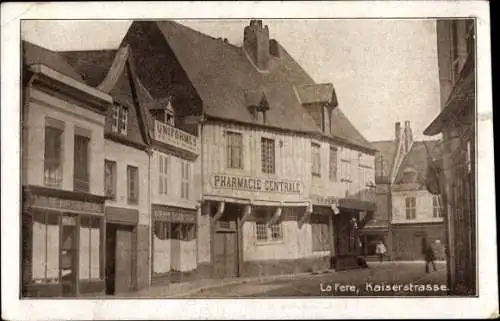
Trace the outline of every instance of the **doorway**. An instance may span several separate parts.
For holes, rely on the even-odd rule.
[[[106,225],[106,282],[106,294],[110,295],[118,293],[129,292],[134,289],[133,264],[133,242],[134,228],[133,226],[108,223]]]
[[[59,271],[61,278],[61,284],[62,296],[67,297],[67,296],[74,297],[77,293],[76,271],[78,259],[78,249],[76,235],[76,217],[73,215],[63,215],[61,218],[61,244],[59,256],[60,256]]]

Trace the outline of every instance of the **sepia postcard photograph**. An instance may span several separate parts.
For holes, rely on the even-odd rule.
[[[95,319],[330,318],[498,317],[498,303],[492,120],[489,10],[487,1],[376,1],[332,2],[223,2],[41,3],[2,5],[2,159],[2,292],[3,318],[10,320]]]

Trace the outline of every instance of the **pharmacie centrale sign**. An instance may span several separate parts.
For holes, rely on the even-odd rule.
[[[303,183],[299,181],[293,181],[276,179],[241,176],[218,174],[212,176],[212,184],[214,188],[221,188],[237,190],[241,190],[259,192],[270,192],[285,193],[300,194],[303,190]]]

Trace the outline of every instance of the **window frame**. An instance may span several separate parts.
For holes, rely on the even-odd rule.
[[[127,203],[133,205],[138,205],[139,203],[139,169],[137,166],[131,165],[127,165]],[[131,193],[132,189],[134,191],[133,194],[134,198],[131,197]],[[135,174],[132,181],[131,176],[133,173],[135,173]],[[131,184],[133,180],[134,182],[133,188],[131,188]]]
[[[416,218],[416,197],[412,196],[409,196],[405,197],[405,216],[407,220],[415,220]]]
[[[311,171],[312,177],[320,178],[321,176],[321,144],[316,142],[311,142]]]
[[[105,165],[104,163],[105,169],[104,179],[105,195],[111,200],[116,201],[117,197],[117,162],[113,160],[105,159]],[[110,196],[108,192],[108,179],[112,180],[111,181],[111,183],[112,195]],[[108,178],[107,166],[111,164],[111,170],[110,174],[111,176],[112,177]]]
[[[240,132],[228,130],[225,133],[226,162],[226,168],[231,169],[237,169],[241,170],[244,169],[244,151],[243,134]]]
[[[113,104],[112,111],[111,120],[112,118],[111,125],[112,132],[122,135],[127,135],[128,131],[128,112],[129,112],[128,108],[122,105],[118,104]]]
[[[265,174],[276,174],[276,140],[271,138],[265,137],[261,137],[261,172]]]
[[[439,195],[432,195],[433,203],[433,217],[436,218],[441,218],[444,216],[441,202],[441,196]]]
[[[77,251],[78,261],[79,263],[81,259],[80,244],[80,235],[82,227],[82,219],[86,218],[90,220],[90,226],[87,227],[89,231],[89,253],[88,251],[89,259],[89,278],[82,278],[79,269],[78,274],[78,282],[93,282],[100,281],[104,280],[104,264],[105,266],[104,257],[104,248],[105,244],[104,239],[104,231],[103,227],[104,223],[104,217],[100,216],[94,215],[79,214],[77,219],[78,235],[78,247]],[[99,230],[99,279],[91,278],[92,274],[91,269],[92,259],[91,261],[92,253],[92,240],[90,236],[90,232],[93,227],[93,221],[98,222]]]
[[[63,181],[64,175],[63,171],[64,167],[64,144],[65,136],[64,138],[65,128],[64,123],[58,120],[53,120],[63,125],[61,126],[56,126],[51,124],[51,118],[47,118],[44,127],[44,173],[43,171],[44,179],[43,177],[44,185],[53,188],[62,188]],[[48,136],[50,131],[54,131],[57,135],[59,141],[59,145],[58,150],[59,157],[50,157],[56,155],[50,155],[51,153],[56,154],[56,151],[49,151],[51,146],[55,148],[54,141],[50,145],[48,142]],[[53,178],[49,178],[50,174],[48,176],[46,172],[51,170],[55,173]],[[51,166],[55,164],[55,166]]]
[[[181,161],[181,199],[188,200],[189,200],[190,194],[190,183],[189,185],[191,174],[191,163],[188,161]]]
[[[170,171],[171,162],[170,159],[170,155],[166,155],[158,154],[159,172],[158,178],[159,178],[158,182],[159,194],[160,196],[164,195],[168,195],[168,186]]]
[[[338,149],[335,145],[330,145],[329,152],[329,178],[331,182],[335,182],[338,181]]]
[[[90,192],[90,161],[91,156],[90,153],[91,141],[90,137],[84,135],[74,134],[74,144],[73,148],[74,152],[73,185],[73,190],[81,192]],[[85,151],[85,158],[79,159],[79,156],[77,159],[77,154],[82,151]],[[81,144],[82,143],[86,143],[84,147],[77,147],[79,143],[77,143],[79,140]],[[84,164],[76,163],[78,162],[84,160]],[[83,174],[80,178],[79,174]]]
[[[256,244],[271,244],[284,242],[284,234],[282,218],[281,218],[275,223],[270,225],[269,222],[272,218],[272,214],[268,212],[264,211],[258,211],[255,215],[255,230],[254,237]],[[259,232],[265,231],[265,238],[258,237],[263,235],[261,232],[259,235]],[[274,237],[277,228],[278,237]]]

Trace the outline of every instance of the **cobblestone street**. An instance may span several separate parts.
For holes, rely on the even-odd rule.
[[[437,263],[438,270],[427,274],[423,262],[414,262],[394,263],[390,262],[382,263],[369,263],[369,269],[364,269],[341,271],[325,271],[321,273],[306,273],[293,276],[276,276],[257,278],[247,278],[216,281],[218,280],[201,280],[190,283],[155,286],[140,292],[127,294],[127,297],[201,298],[232,298],[255,297],[292,297],[309,296],[313,297],[320,296],[338,297],[353,296],[439,296],[446,295],[446,271],[444,263]]]
[[[432,296],[446,295],[446,273],[444,264],[438,264],[438,271],[427,274],[423,263],[394,263],[382,264],[372,263],[369,269],[322,273],[299,276],[296,280],[282,279],[267,281],[254,282],[225,286],[204,291],[192,295],[188,297],[275,297],[310,296]]]

